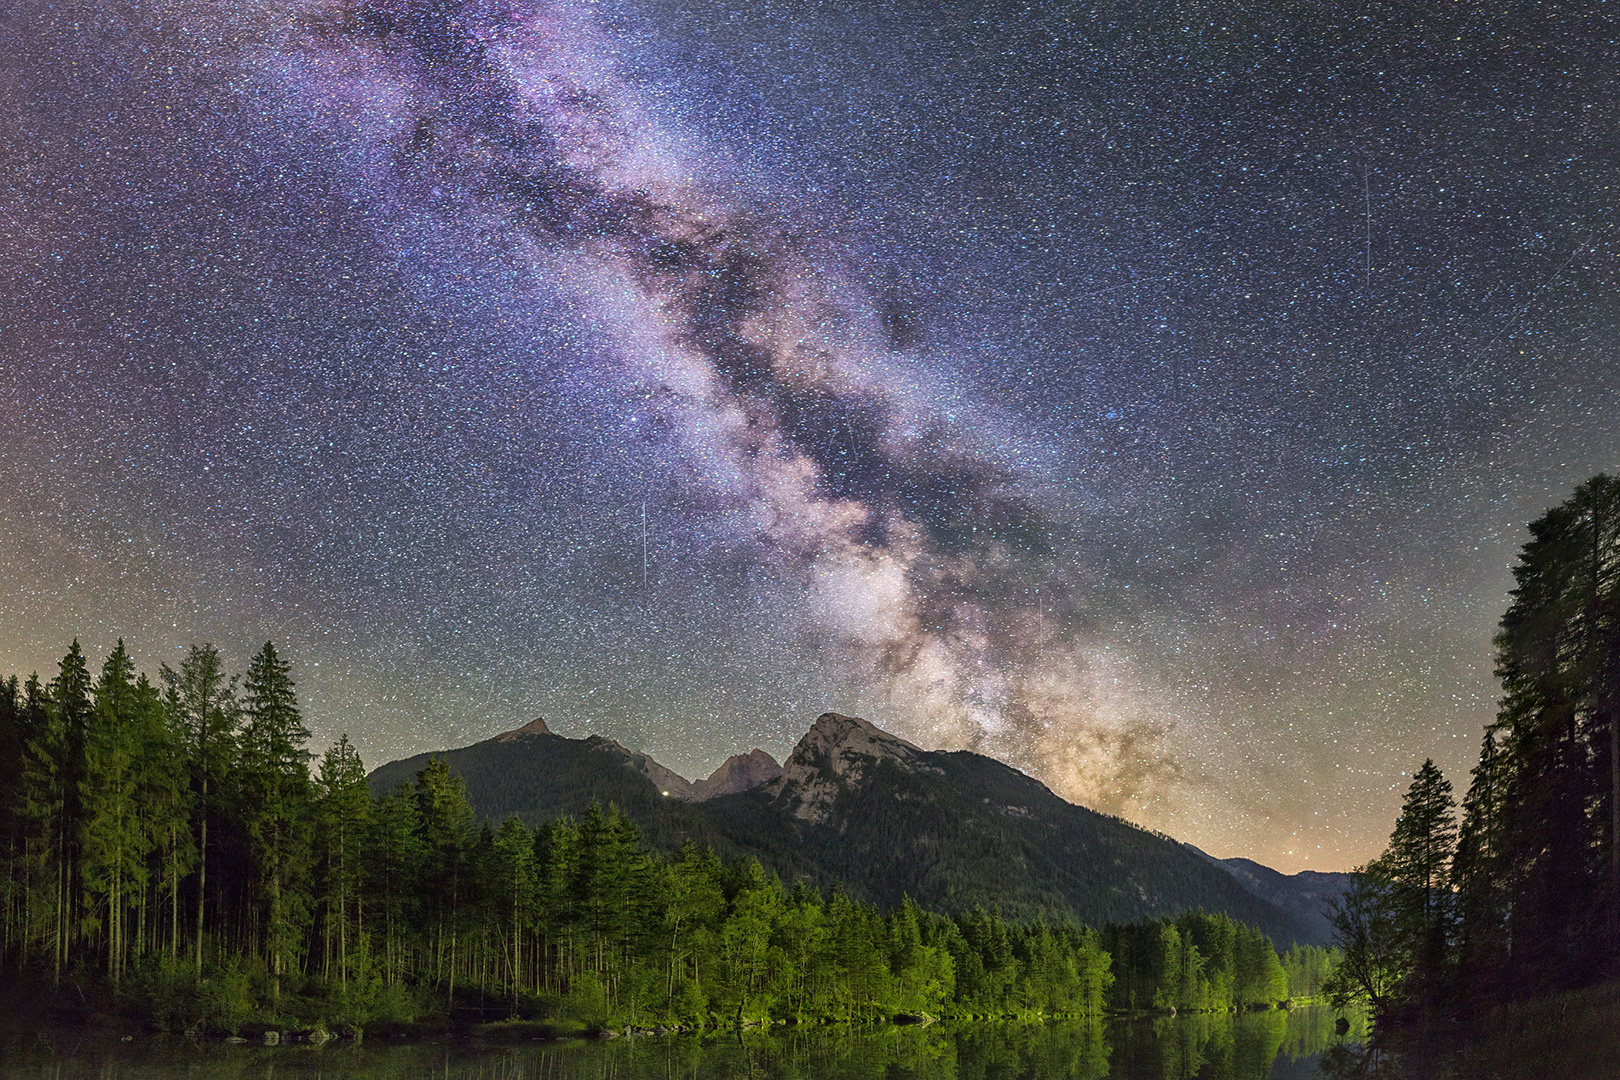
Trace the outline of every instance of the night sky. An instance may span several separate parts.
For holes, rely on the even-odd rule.
[[[781,758],[822,710],[859,714],[926,747],[979,749],[1025,769],[1068,798],[1278,869],[1345,869],[1381,850],[1411,773],[1431,755],[1461,791],[1496,702],[1490,643],[1526,523],[1620,459],[1619,47],[1597,4],[943,4],[765,0],[20,1],[0,26],[0,672],[48,676],[74,636],[96,664],[121,636],[147,672],[210,640],[236,669],[268,638],[291,660],[318,748],[348,732],[369,764],[488,737],[542,715],[562,735],[609,734],[692,777],[757,744]]]

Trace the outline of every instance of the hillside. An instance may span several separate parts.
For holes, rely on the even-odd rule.
[[[663,851],[676,852],[686,839],[724,854],[736,854],[702,805],[669,796],[647,773],[669,772],[652,760],[601,736],[573,740],[533,725],[464,748],[421,754],[380,766],[367,777],[374,793],[412,782],[432,758],[444,758],[466,784],[469,799],[479,816],[498,823],[513,815],[531,826],[565,815],[579,815],[592,802],[617,805],[640,830],[648,843]]]
[[[1290,913],[1300,920],[1312,934],[1325,941],[1332,935],[1333,929],[1328,918],[1329,905],[1350,887],[1353,876],[1347,872],[1301,871],[1292,875],[1287,875],[1246,858],[1231,858],[1215,862],[1240,882],[1248,891]]]

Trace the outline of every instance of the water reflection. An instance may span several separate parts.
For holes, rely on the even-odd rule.
[[[111,1080],[457,1080],[1001,1080],[1192,1080],[1291,1080],[1322,1076],[1317,1066],[1322,1052],[1345,1042],[1334,1030],[1334,1014],[1324,1009],[1303,1009],[1288,1013],[1217,1014],[1106,1023],[978,1024],[955,1029],[898,1027],[858,1033],[837,1029],[780,1029],[707,1037],[646,1038],[600,1042],[533,1043],[504,1047],[460,1043],[287,1045],[275,1047],[188,1043],[181,1039],[107,1043],[92,1039],[12,1040],[0,1054],[0,1080],[62,1080],[90,1076]]]

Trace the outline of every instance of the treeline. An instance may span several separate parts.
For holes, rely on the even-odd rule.
[[[1487,729],[1470,784],[1459,808],[1449,783],[1429,760],[1415,774],[1385,854],[1362,869],[1333,920],[1346,957],[1331,987],[1339,999],[1363,996],[1388,1017],[1472,1015],[1515,1000],[1540,997],[1620,975],[1620,482],[1601,474],[1579,487],[1572,498],[1529,526],[1531,536],[1514,568],[1516,586],[1494,643],[1503,696],[1497,719]]]
[[[379,1021],[521,1017],[577,1026],[728,1024],[781,1019],[883,1020],[902,1014],[1097,1015],[1109,1009],[1222,1010],[1272,1004],[1309,992],[1303,966],[1295,987],[1267,938],[1222,916],[1191,915],[1096,931],[1072,925],[1014,924],[981,909],[946,918],[906,901],[891,912],[775,878],[750,860],[729,864],[690,846],[673,859],[648,852],[631,823],[610,806],[530,828],[513,818],[498,827],[477,820],[459,778],[439,759],[396,789],[373,796],[356,750],[344,737],[311,768],[308,740],[288,666],[268,643],[238,679],[211,646],[194,647],[176,671],[164,666],[156,685],[137,673],[121,642],[95,674],[75,641],[50,682],[0,680],[0,940],[8,968],[108,987],[161,1024],[235,1029],[252,1022],[360,1027]]]
[[[1225,916],[1191,912],[1176,920],[1153,920],[1106,928],[1102,940],[1112,959],[1115,979],[1109,1001],[1118,1010],[1220,1011],[1278,1004],[1290,997],[1289,979],[1270,939],[1259,931],[1239,924]]]

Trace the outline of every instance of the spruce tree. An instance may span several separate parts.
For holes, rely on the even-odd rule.
[[[281,977],[295,964],[309,914],[310,824],[313,796],[308,769],[308,731],[302,722],[288,663],[281,659],[268,641],[250,663],[243,686],[242,723],[239,744],[239,781],[242,792],[242,811],[259,898],[260,947],[272,977],[272,997],[279,997]]]
[[[362,868],[363,893],[370,899],[373,925],[381,936],[381,955],[384,979],[395,986],[414,972],[414,950],[424,899],[417,883],[423,879],[426,860],[416,791],[409,785],[403,784],[379,796],[373,803]],[[323,773],[328,763],[323,760]]]
[[[21,945],[21,882],[25,880],[26,868],[22,855],[24,834],[21,816],[22,778],[25,761],[22,686],[16,675],[0,680],[0,958],[11,956]]]
[[[142,711],[152,705],[148,686],[145,695],[136,679],[133,663],[121,639],[103,664],[94,692],[94,720],[86,737],[86,775],[81,789],[84,809],[84,878],[93,913],[104,929],[105,970],[116,984],[121,975],[129,952],[128,915],[145,893],[151,837],[143,822],[139,783]]]
[[[1490,909],[1507,911],[1503,939],[1510,942],[1502,980],[1518,995],[1566,988],[1594,975],[1620,948],[1620,622],[1620,482],[1600,475],[1578,488],[1573,497],[1530,525],[1531,537],[1514,569],[1516,588],[1497,637],[1497,668],[1504,690],[1490,780],[1498,809],[1492,857],[1505,897]],[[1470,939],[1489,927],[1478,925],[1464,931]]]
[[[1455,808],[1451,786],[1431,760],[1426,760],[1411,783],[1385,857],[1393,884],[1401,931],[1409,937],[1415,983],[1406,991],[1410,994],[1437,991],[1444,983],[1455,909],[1450,884],[1456,835]]]
[[[211,643],[192,647],[177,672],[164,664],[161,670],[166,687],[165,705],[175,726],[184,733],[187,762],[193,796],[194,833],[196,837],[197,867],[194,928],[194,973],[200,981],[202,972],[209,861],[209,825],[216,812],[217,790],[235,758],[234,737],[238,715],[235,678],[227,676],[218,650]]]
[[[83,832],[83,793],[86,777],[85,746],[91,722],[91,677],[77,639],[58,665],[58,675],[38,697],[39,720],[29,722],[29,739],[23,773],[23,814],[29,836],[28,869],[30,888],[28,921],[36,941],[47,942],[53,975],[58,980],[72,956],[80,921],[81,863]],[[37,680],[30,681],[30,697],[37,692]]]
[[[360,757],[345,733],[323,756],[317,781],[317,824],[315,850],[319,873],[320,938],[323,943],[321,969],[325,978],[334,978],[346,989],[349,981],[352,953],[364,926],[362,904],[366,842],[372,827],[372,806]]]
[[[417,825],[422,855],[422,910],[432,943],[434,980],[444,983],[447,1004],[453,1006],[462,945],[474,878],[470,872],[469,857],[475,838],[475,816],[467,799],[464,782],[452,772],[443,758],[435,758],[417,775],[416,796],[418,814]]]
[[[1455,808],[1450,785],[1430,759],[1425,761],[1413,778],[1387,848],[1380,858],[1356,871],[1356,883],[1334,906],[1329,916],[1335,928],[1335,943],[1345,955],[1328,992],[1337,1005],[1356,995],[1370,1001],[1378,1012],[1386,1013],[1415,1004],[1428,1008],[1442,1007],[1441,995],[1448,985],[1455,906],[1450,882],[1456,835]]]
[[[515,817],[509,817],[494,838],[489,869],[491,873],[486,895],[490,902],[489,912],[491,922],[500,929],[502,963],[506,966],[512,1013],[516,1017],[520,991],[528,984],[525,975],[526,944],[534,921],[539,882],[536,868],[533,834]]]
[[[1472,781],[1462,803],[1462,814],[1451,878],[1456,892],[1458,931],[1458,1000],[1468,1011],[1481,1011],[1496,1001],[1507,958],[1508,893],[1501,850],[1504,788],[1504,759],[1498,748],[1495,728],[1487,728],[1478,763],[1472,771]]]

